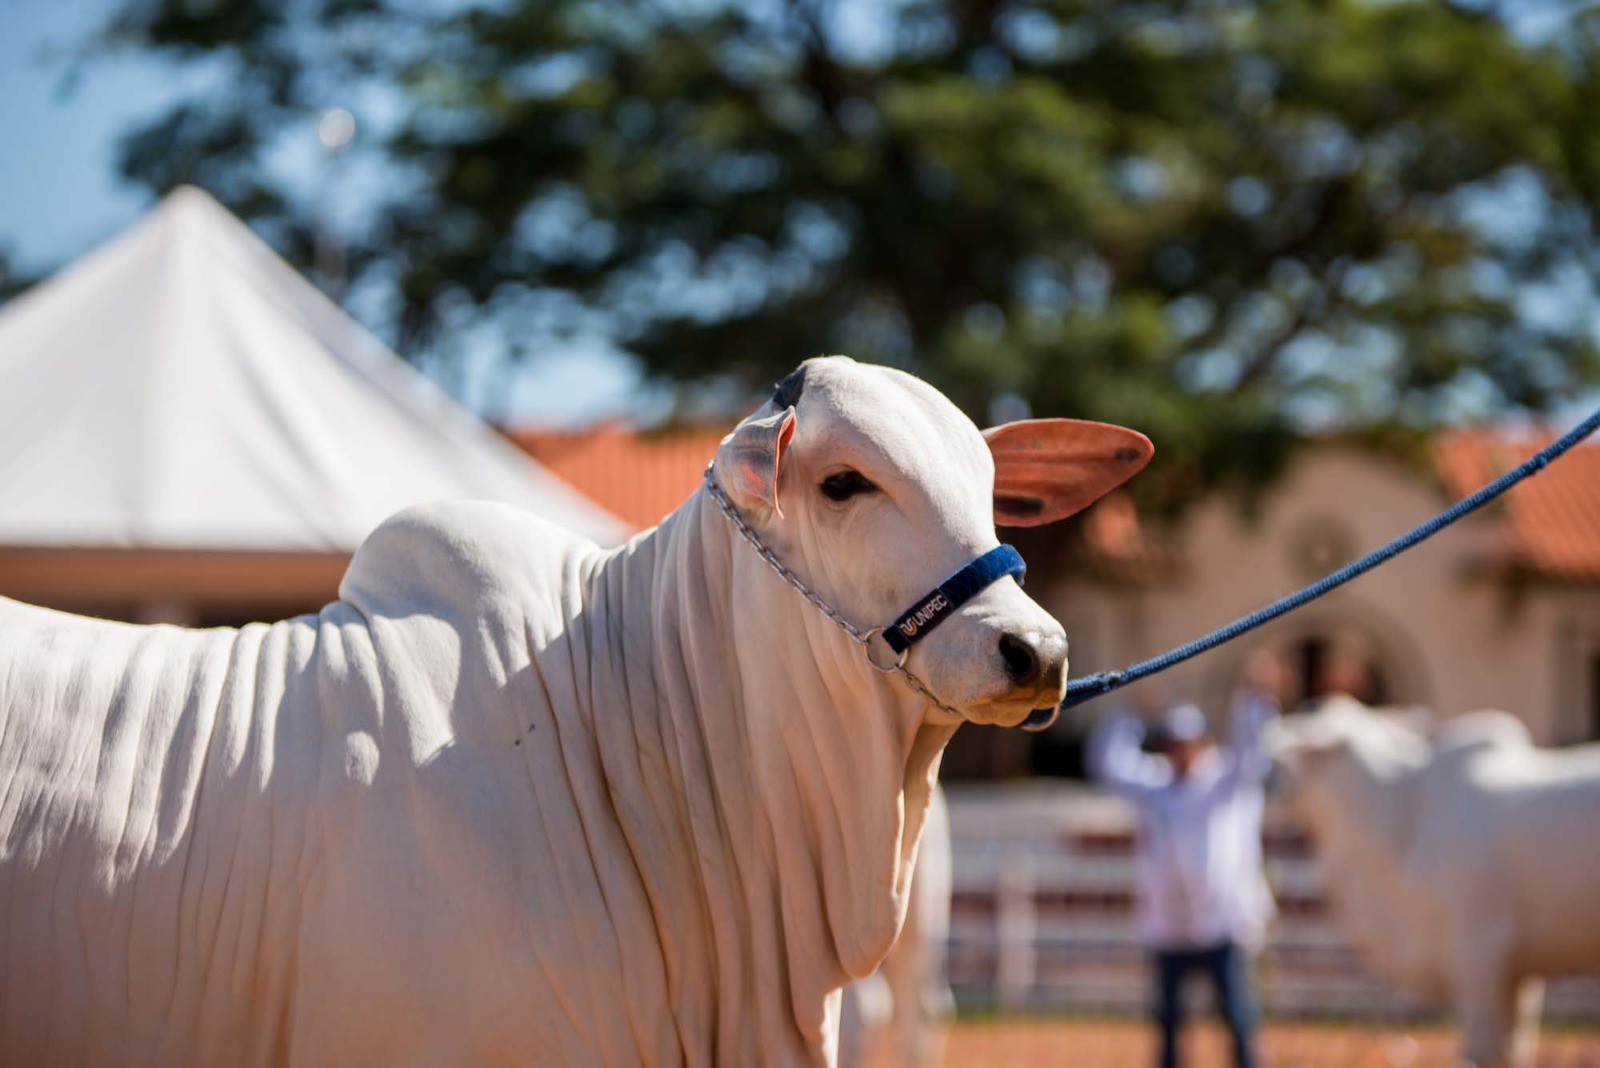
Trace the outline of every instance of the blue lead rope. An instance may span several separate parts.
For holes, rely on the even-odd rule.
[[[1069,681],[1061,708],[1066,709],[1112,692],[1231,641],[1334,590],[1409,549],[1504,494],[1515,485],[1538,472],[1600,428],[1600,409],[1576,427],[1517,467],[1420,526],[1312,584],[1181,647],[1118,671],[1099,672]]]

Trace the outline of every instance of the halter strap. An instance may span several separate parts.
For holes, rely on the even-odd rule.
[[[973,560],[947,579],[882,631],[882,639],[897,654],[903,653],[962,606],[995,582],[1008,575],[1015,577],[1020,585],[1025,580],[1026,566],[1018,551],[1009,544],[1001,544]]]
[[[991,584],[1010,574],[1022,582],[1026,566],[1013,546],[1002,544],[980,556],[952,575],[889,626],[862,630],[825,600],[776,556],[738,512],[714,477],[714,460],[705,470],[703,486],[740,535],[785,583],[795,590],[863,648],[868,663],[881,672],[901,674],[912,687],[938,707],[958,717],[962,714],[939,700],[905,664],[911,644]]]

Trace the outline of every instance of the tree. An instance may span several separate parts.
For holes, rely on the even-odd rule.
[[[6,248],[0,246],[0,303],[19,293],[34,283],[36,279],[19,271],[12,262],[9,252]]]
[[[305,263],[312,247],[310,210],[269,167],[275,144],[323,105],[376,98],[399,112],[380,146],[391,187],[351,252],[355,278],[388,287],[403,351],[435,351],[466,308],[499,325],[512,352],[598,325],[665,381],[758,387],[813,352],[841,351],[916,369],[981,418],[995,397],[1015,393],[1038,411],[1116,420],[1148,430],[1162,447],[1140,490],[1152,502],[1184,502],[1198,489],[1265,477],[1305,426],[1424,428],[1442,419],[1546,407],[1600,376],[1593,325],[1600,188],[1600,51],[1594,17],[1574,14],[1559,42],[1526,42],[1492,14],[1460,4],[1345,0],[908,0],[869,6],[834,0],[515,0],[454,8],[372,0],[240,1],[214,5],[164,0],[132,6],[107,39],[228,70],[230,91],[198,94],[128,136],[123,171],[155,190],[199,180]]]

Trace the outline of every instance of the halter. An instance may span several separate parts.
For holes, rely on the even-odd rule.
[[[881,673],[901,675],[916,692],[947,713],[963,718],[961,713],[938,699],[925,683],[905,666],[911,647],[967,602],[995,582],[1009,575],[1022,584],[1027,566],[1013,546],[1001,544],[979,556],[927,593],[889,625],[862,629],[830,605],[776,556],[742,517],[713,477],[714,463],[707,466],[704,477],[707,492],[744,539],[786,584],[793,588],[862,648],[870,665]]]

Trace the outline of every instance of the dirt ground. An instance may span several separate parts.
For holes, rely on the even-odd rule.
[[[1154,1065],[1154,1037],[1151,1029],[1140,1021],[1032,1018],[961,1021],[950,1031],[944,1068],[1015,1068],[1040,1064],[1068,1068],[1143,1068]],[[1266,1026],[1263,1043],[1263,1068],[1452,1068],[1455,1048],[1454,1034],[1441,1028],[1365,1028],[1358,1025],[1281,1023]],[[1577,1031],[1548,1028],[1540,1043],[1537,1068],[1600,1068],[1600,1030]],[[1187,1038],[1188,1068],[1231,1068],[1224,1034],[1213,1024],[1192,1025]],[[869,1062],[872,1068],[897,1068],[883,1047],[876,1047],[878,1055]]]

